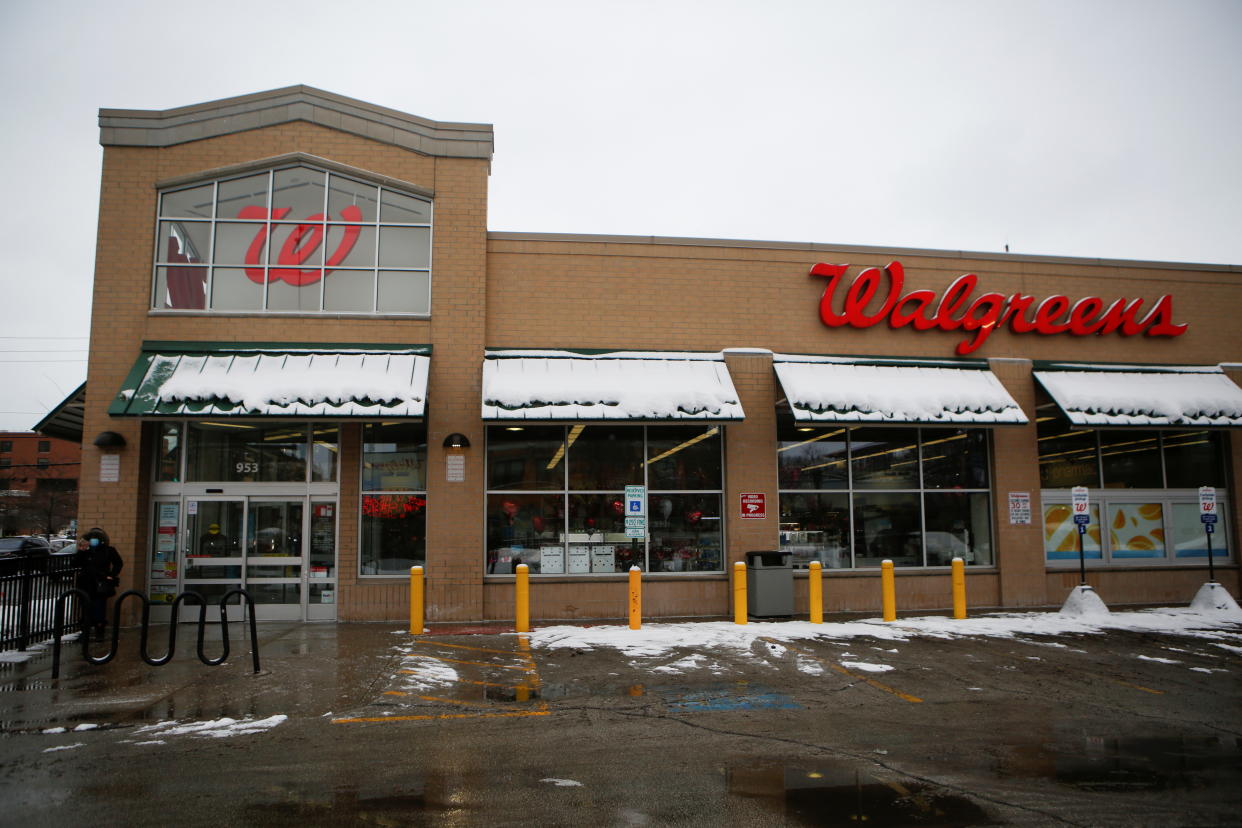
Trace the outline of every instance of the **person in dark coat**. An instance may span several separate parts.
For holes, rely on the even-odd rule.
[[[90,628],[94,630],[97,639],[102,639],[106,624],[106,607],[108,598],[115,595],[123,562],[117,550],[110,544],[108,534],[96,526],[85,534],[78,544],[78,559],[81,565],[78,586],[88,594],[87,621]]]

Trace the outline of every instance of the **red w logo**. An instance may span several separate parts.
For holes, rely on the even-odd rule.
[[[318,269],[304,270],[299,268],[322,244],[325,230],[323,225],[324,213],[307,217],[306,222],[297,225],[283,244],[277,258],[278,267],[272,267],[267,272],[269,281],[284,281],[294,286],[303,286],[319,280],[322,272]],[[261,262],[261,255],[267,243],[268,225],[262,225],[245,253],[246,274],[254,283],[264,283],[264,272]],[[344,234],[337,248],[326,261],[322,275],[326,275],[349,255],[361,231],[360,224],[352,223],[344,226]],[[269,211],[265,208],[247,205],[237,214],[240,219],[269,219]],[[341,209],[341,219],[350,222],[361,222],[363,213],[359,207],[352,205]],[[284,218],[293,208],[284,207],[271,209],[270,216],[273,222]]]

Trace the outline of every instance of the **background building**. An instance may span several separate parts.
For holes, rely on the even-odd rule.
[[[0,432],[0,531],[5,535],[32,534],[51,534],[73,530],[77,511],[81,448],[78,442],[31,432]]]

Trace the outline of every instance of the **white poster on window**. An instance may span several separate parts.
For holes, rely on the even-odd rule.
[[[464,455],[458,454],[450,454],[445,457],[446,479],[447,482],[464,482],[465,478],[465,460]]]
[[[541,574],[563,574],[565,566],[565,552],[563,546],[549,546],[541,548],[540,557],[540,570]]]
[[[612,573],[616,571],[616,562],[615,547],[611,545],[592,546],[591,560],[592,572],[599,573]]]
[[[118,482],[120,477],[120,456],[116,454],[106,454],[100,456],[100,482],[105,483],[114,482]]]

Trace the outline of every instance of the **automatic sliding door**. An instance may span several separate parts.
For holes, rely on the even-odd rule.
[[[248,510],[245,573],[246,588],[256,604],[256,616],[262,620],[299,620],[303,618],[303,547],[305,500],[267,500],[251,499]]]
[[[243,585],[243,543],[245,504],[243,500],[186,500],[186,550],[184,558],[183,589],[200,594],[210,607],[216,607],[224,594]],[[182,602],[181,620],[191,620],[198,617],[198,607]]]

